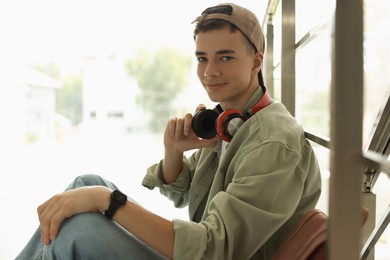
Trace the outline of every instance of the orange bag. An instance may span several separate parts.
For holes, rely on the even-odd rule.
[[[272,259],[273,260],[301,260],[305,259],[318,260],[326,259],[327,222],[327,216],[321,210],[313,209],[304,214],[304,215],[293,232],[289,237],[282,245]]]
[[[290,236],[281,246],[271,260],[323,260],[327,259],[327,226],[328,216],[319,209],[312,209],[305,213]],[[362,212],[362,226],[367,220],[369,212],[368,209],[363,207]]]

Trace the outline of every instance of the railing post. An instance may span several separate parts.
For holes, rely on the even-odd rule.
[[[333,49],[331,99],[331,144],[329,206],[329,259],[339,260],[344,259],[359,259],[360,237],[360,230],[362,219],[361,196],[361,186],[363,170],[362,149],[362,127],[363,105],[363,0],[337,0],[336,5]]]
[[[281,65],[281,100],[291,114],[295,117],[295,99],[296,95],[295,90],[295,0],[282,0],[282,36]]]
[[[265,74],[263,75],[265,78],[265,84],[271,96],[274,96],[274,76],[273,78],[274,70],[274,27],[271,19],[269,19],[267,25],[267,30],[266,41],[267,43],[265,57],[266,60],[265,65]]]

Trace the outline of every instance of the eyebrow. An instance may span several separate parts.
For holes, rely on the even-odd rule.
[[[226,54],[231,54],[236,52],[234,50],[230,50],[229,49],[225,50],[220,50],[214,53],[219,55]],[[195,55],[197,56],[201,56],[206,55],[206,52],[199,51],[195,51]]]

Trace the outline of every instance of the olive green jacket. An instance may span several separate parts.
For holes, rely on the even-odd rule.
[[[218,141],[215,146],[199,149],[189,157],[184,159],[185,165],[175,183],[167,185],[162,182],[162,161],[149,168],[142,184],[151,189],[158,187],[163,194],[173,201],[176,207],[188,206],[190,221],[174,219],[175,236],[174,259],[193,260],[197,259],[224,260],[269,259],[290,233],[301,216],[308,210],[316,206],[321,190],[321,177],[317,160],[310,144],[306,139],[302,128],[281,103],[273,103],[255,114],[241,126],[228,146],[220,163],[220,149],[222,141]],[[248,103],[247,110],[261,97],[262,93],[260,87]]]

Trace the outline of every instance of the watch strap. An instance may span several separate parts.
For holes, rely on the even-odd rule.
[[[104,210],[104,215],[111,220],[117,210],[122,206],[126,204],[127,200],[127,196],[118,190],[114,190],[111,194],[111,196],[109,208],[105,211]]]

